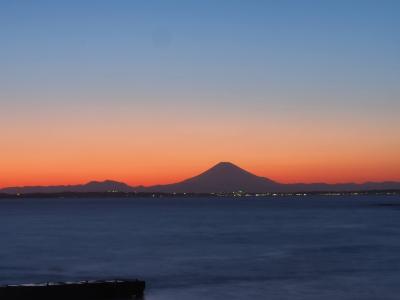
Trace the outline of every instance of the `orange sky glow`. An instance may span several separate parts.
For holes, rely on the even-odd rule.
[[[253,173],[281,182],[325,182],[329,183],[400,180],[400,141],[391,126],[398,120],[387,117],[381,124],[372,124],[361,118],[355,119],[339,114],[323,118],[313,115],[300,118],[278,118],[271,115],[266,117],[267,110],[256,113],[250,117],[233,110],[227,112],[221,108],[214,112],[198,110],[196,114],[187,110],[156,115],[152,119],[147,112],[143,118],[132,110],[110,110],[106,113],[88,109],[76,112],[72,119],[67,108],[62,112],[48,107],[44,111],[33,107],[28,115],[18,117],[17,111],[10,111],[9,117],[3,118],[2,134],[0,186],[73,184],[96,180],[114,179],[133,185],[146,185],[171,183],[196,175],[220,161],[230,161]],[[42,114],[54,117],[41,118]],[[337,117],[341,119],[340,124],[336,121]]]
[[[400,23],[398,1],[360,1],[351,5],[346,1],[259,1],[183,1],[119,1],[55,1],[0,1],[0,35],[2,39],[0,61],[0,187],[10,186],[75,184],[108,179],[122,181],[134,186],[173,183],[196,175],[221,161],[229,161],[257,175],[284,183],[394,181],[400,181],[400,64],[399,47]]]

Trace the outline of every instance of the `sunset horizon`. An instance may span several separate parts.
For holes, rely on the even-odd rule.
[[[246,167],[242,164],[224,160],[219,162],[198,167],[198,169],[188,168],[194,172],[182,172],[182,170],[176,170],[181,174],[185,174],[173,178],[169,176],[170,180],[163,180],[155,174],[147,183],[139,180],[130,180],[128,176],[127,178],[121,177],[98,177],[94,176],[92,177],[82,178],[81,181],[73,181],[51,180],[47,181],[42,178],[39,180],[32,183],[12,184],[2,186],[0,184],[0,188],[16,186],[46,186],[69,185],[85,184],[94,181],[100,182],[110,180],[125,183],[132,187],[141,186],[150,186],[164,184],[170,184],[179,182],[200,174],[210,168],[224,162],[227,162],[239,167],[258,176],[267,178],[280,183],[287,184],[303,183],[307,184],[316,183],[339,184],[346,183],[353,183],[360,184],[370,182],[400,182],[400,177],[392,179],[388,179],[377,177],[375,179],[367,174],[365,174],[362,180],[351,180],[351,176],[348,180],[337,181],[321,180],[322,176],[318,177],[316,175],[315,179],[306,180],[298,179],[294,179],[290,181],[277,179],[278,177],[271,176],[267,174],[263,174]],[[345,177],[339,175],[342,179],[347,177]],[[160,178],[158,181],[153,178]]]
[[[352,8],[344,2],[327,4],[307,2],[294,2],[247,4],[238,2],[202,3],[133,3],[126,1],[116,4],[102,2],[95,6],[89,3],[2,3],[0,13],[3,42],[0,75],[0,186],[71,184],[111,178],[134,185],[147,185],[176,182],[199,172],[215,162],[225,160],[232,161],[256,174],[284,182],[329,182],[400,181],[400,122],[398,36],[399,20],[394,13],[397,6],[392,1],[379,5],[373,2],[360,2]]]
[[[159,300],[338,300],[398,300],[400,293],[400,217],[400,0],[246,0],[117,0],[43,0],[27,1],[1,0],[0,9],[0,300],[118,300],[122,299]]]

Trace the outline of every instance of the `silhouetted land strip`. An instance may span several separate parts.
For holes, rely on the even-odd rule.
[[[86,281],[66,283],[67,282],[55,283],[17,285],[12,285],[0,286],[0,299],[9,300],[23,300],[27,299],[50,300],[66,300],[111,299],[142,299],[145,287],[145,282],[137,280],[112,280],[108,281]]]
[[[386,195],[391,196],[396,195],[400,195],[400,190],[371,190],[367,191],[346,191],[340,192],[336,191],[326,192],[306,192],[284,193],[249,193],[238,191],[240,192],[224,193],[160,193],[138,192],[73,192],[51,193],[37,193],[15,194],[0,193],[0,199],[13,199],[36,198],[100,198],[160,198],[179,197],[184,198],[211,197],[283,197],[296,196],[300,197],[309,196],[373,196]]]
[[[111,180],[99,181],[91,181],[85,184],[69,185],[41,186],[21,186],[0,188],[0,193],[11,194],[42,194],[49,193],[53,194],[66,193],[83,193],[80,195],[85,195],[85,193],[104,193],[109,192],[126,193],[126,195],[139,195],[143,196],[155,194],[161,196],[166,194],[176,196],[182,195],[186,196],[195,194],[196,196],[203,195],[209,196],[213,194],[223,195],[238,195],[242,193],[251,193],[255,195],[262,194],[284,193],[285,194],[308,193],[336,193],[360,191],[370,191],[374,195],[374,191],[393,190],[400,190],[400,182],[387,181],[383,182],[347,183],[338,183],[334,184],[322,183],[281,183],[268,178],[255,175],[229,162],[221,162],[202,173],[198,175],[176,183],[162,185],[144,186],[131,186],[125,183]]]

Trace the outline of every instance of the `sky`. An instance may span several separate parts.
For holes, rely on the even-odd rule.
[[[282,182],[352,182],[400,180],[400,2],[380,0],[290,1],[227,1],[151,1],[82,1],[26,1],[0,0],[0,186],[74,184],[94,180],[114,179],[137,185],[175,182],[194,175],[221,161],[230,161],[258,175]]]

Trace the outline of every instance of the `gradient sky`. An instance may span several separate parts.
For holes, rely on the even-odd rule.
[[[400,1],[251,1],[72,1],[28,1],[0,0],[0,186],[79,183],[91,180],[116,179],[135,185],[173,182],[196,174],[220,161],[231,161],[254,173],[284,182],[330,182],[400,180]]]

